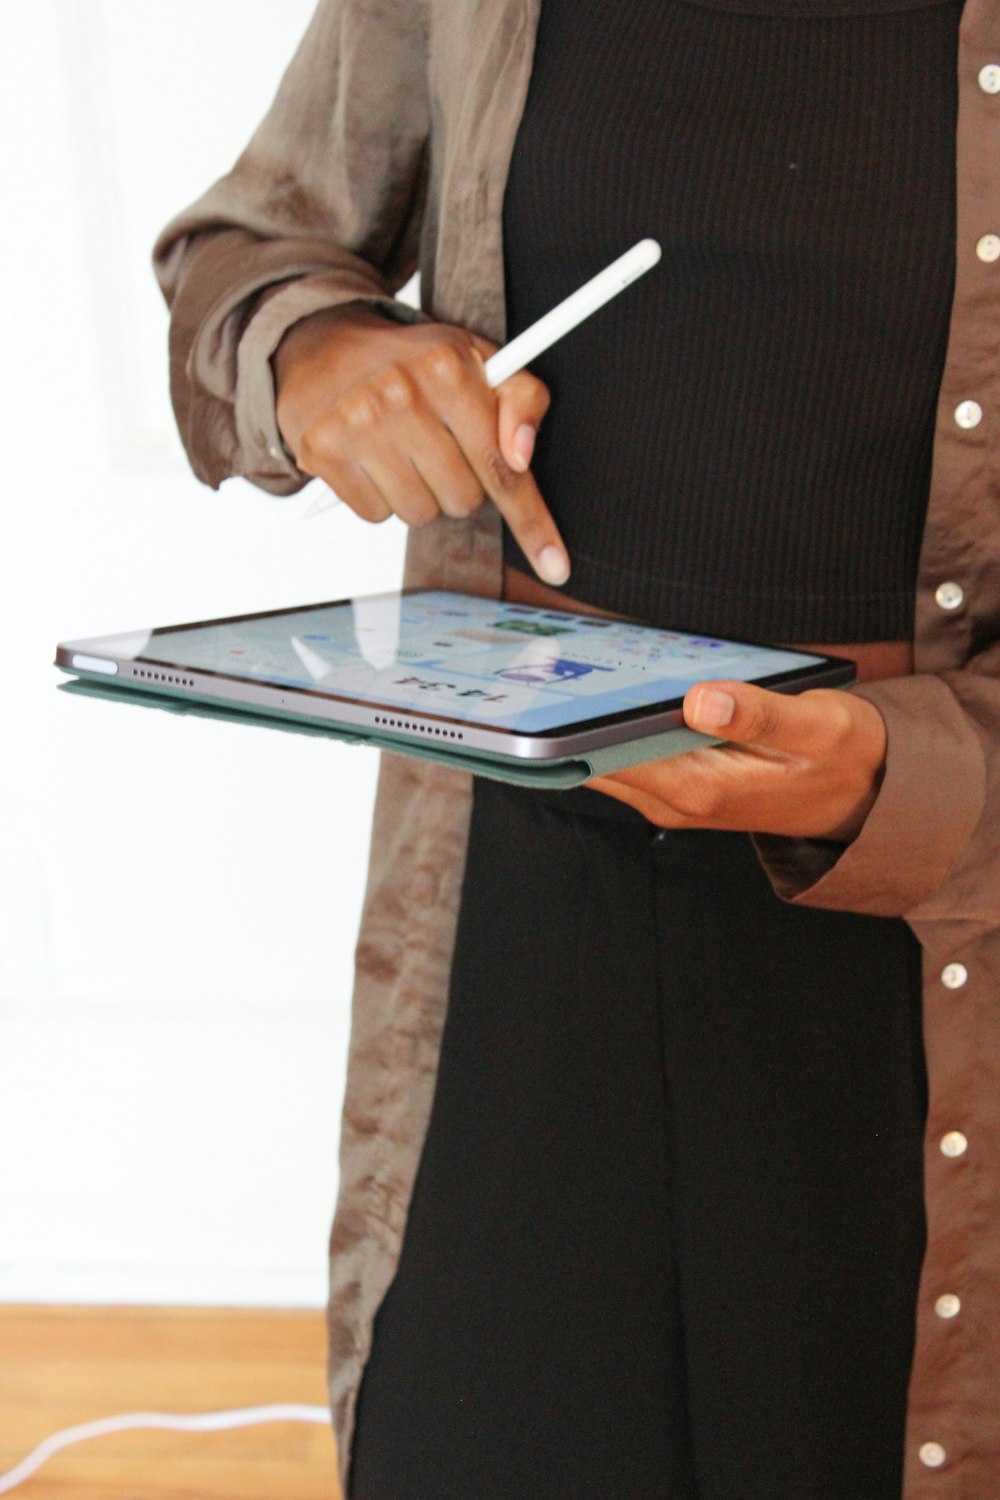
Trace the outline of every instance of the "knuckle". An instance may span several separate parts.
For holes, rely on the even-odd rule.
[[[782,721],[779,706],[768,698],[764,698],[754,706],[751,718],[751,732],[754,739],[759,739],[766,742],[775,736],[780,730]]]
[[[464,378],[468,364],[467,356],[456,346],[450,343],[441,342],[436,344],[422,356],[421,363],[429,376],[440,386],[446,389],[454,389]]]
[[[370,524],[379,524],[391,514],[389,507],[380,500],[345,489],[341,497],[351,510],[363,521]]]
[[[481,460],[483,471],[487,479],[487,487],[490,493],[506,494],[514,487],[519,477],[511,468],[506,461],[498,444],[492,443],[483,451]]]
[[[392,503],[398,515],[410,527],[420,529],[436,519],[440,513],[439,506],[431,493],[423,489],[410,486],[401,487],[394,493]]]
[[[396,502],[398,512],[407,525],[418,529],[427,525],[437,518],[440,513],[439,507],[431,494],[409,491],[398,496]]]
[[[548,387],[536,377],[524,371],[521,377],[523,381],[523,392],[525,399],[531,410],[540,417],[544,416],[551,404],[551,394]]]
[[[459,517],[466,517],[471,515],[481,508],[485,497],[482,488],[477,486],[475,489],[463,490],[454,493],[450,498],[450,507],[451,513]]]
[[[367,496],[358,498],[352,503],[352,507],[361,519],[371,524],[380,524],[389,519],[393,513],[391,507],[379,497]]]
[[[826,744],[833,753],[841,750],[854,734],[855,722],[852,706],[845,694],[831,691],[823,694],[823,720]]]
[[[828,695],[824,693],[825,706],[830,718],[831,727],[839,740],[846,739],[853,730],[855,721],[852,702],[846,694],[834,691],[830,691]]]
[[[296,457],[296,463],[299,469],[308,474],[317,474],[322,462],[321,457],[316,445],[316,439],[305,431],[301,436]]]
[[[378,404],[373,391],[368,386],[359,388],[346,395],[339,406],[337,412],[345,427],[354,432],[370,432],[378,422],[380,414]]]
[[[321,423],[315,425],[304,431],[301,436],[297,458],[297,464],[307,472],[314,473],[324,470],[340,456],[341,450],[340,432],[334,419],[331,415]]]
[[[476,482],[450,475],[443,479],[437,491],[437,497],[441,510],[446,514],[457,519],[464,519],[480,508],[485,497],[481,486]]]
[[[378,398],[385,406],[396,411],[411,411],[416,403],[416,387],[412,377],[407,370],[395,364],[377,376],[376,387]]]

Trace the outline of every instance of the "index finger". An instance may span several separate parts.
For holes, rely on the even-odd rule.
[[[470,454],[475,472],[511,530],[521,549],[543,581],[555,587],[567,583],[570,571],[567,549],[530,471],[519,474],[509,467],[497,442],[483,451],[478,465]]]
[[[499,436],[499,398],[484,384],[473,400],[467,383],[444,405],[443,414],[454,437],[487,496],[494,502],[535,571],[547,583],[558,587],[567,581],[570,569],[567,550],[530,470],[519,473],[504,459]],[[523,380],[516,395],[509,388],[519,377],[513,377],[504,399],[521,401],[519,416],[526,423],[537,428],[547,407],[547,397],[538,382]]]

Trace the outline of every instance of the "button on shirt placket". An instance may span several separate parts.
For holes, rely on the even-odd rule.
[[[935,600],[941,609],[950,613],[958,610],[965,603],[965,593],[961,585],[953,580],[945,580],[936,587]],[[958,427],[965,431],[971,431],[980,426],[984,413],[980,402],[967,398],[959,403],[954,411],[954,419]],[[981,237],[977,250],[988,241],[996,241],[997,253],[1000,254],[1000,238],[990,235]],[[985,260],[991,257],[980,253],[980,259]]]
[[[994,274],[1000,273],[1000,227],[987,229],[985,225],[975,242],[975,255],[983,267],[996,267]],[[954,419],[958,428],[969,433],[980,427],[984,416],[983,404],[967,395],[954,409]],[[956,1164],[965,1157],[969,1149],[969,1139],[961,1129],[949,1129],[939,1139],[939,1150],[947,1160]],[[935,591],[935,601],[942,610],[952,612],[959,610],[965,601],[965,591],[959,583],[949,579],[939,584]],[[942,1325],[953,1325],[962,1312],[962,1300],[954,1291],[939,1293],[934,1302],[934,1312]],[[926,1440],[918,1448],[919,1461],[924,1468],[933,1471],[943,1469],[948,1464],[949,1452],[938,1440]],[[951,960],[941,971],[940,980],[945,989],[955,992],[964,989],[969,977],[967,966],[960,962]],[[1000,96],[1000,62],[989,62],[980,67],[978,74],[979,89],[987,96]]]
[[[957,426],[964,431],[972,432],[983,422],[984,411],[980,401],[967,397],[958,403],[954,410],[954,419]],[[939,607],[946,612],[955,612],[965,603],[965,590],[955,580],[946,580],[939,584],[935,591],[935,599]],[[974,249],[980,262],[991,265],[1000,259],[1000,233],[986,232],[979,237]],[[978,73],[979,88],[988,95],[1000,95],[1000,64],[992,63],[983,66]]]
[[[934,1313],[942,1325],[952,1325],[962,1311],[962,1300],[955,1292],[947,1291],[938,1295],[934,1302]],[[968,1138],[962,1131],[954,1129],[945,1133],[939,1140],[939,1148],[942,1155],[951,1161],[956,1161],[965,1156],[969,1145]],[[924,1468],[935,1470],[943,1468],[948,1460],[948,1451],[939,1441],[929,1440],[922,1443],[918,1450],[918,1458]],[[957,991],[963,988],[968,980],[968,968],[960,962],[952,961],[945,965],[940,974],[941,984],[950,991]]]
[[[968,1148],[968,1139],[962,1131],[952,1130],[942,1136],[939,1143],[942,1154],[951,1160],[956,1160],[964,1156]],[[943,1467],[947,1461],[947,1451],[940,1442],[928,1441],[919,1446],[920,1463],[927,1468],[936,1469]],[[934,1309],[938,1318],[947,1323],[956,1318],[961,1310],[961,1300],[955,1293],[942,1293],[935,1301]],[[952,972],[952,978],[957,977],[955,971],[964,970],[963,965],[948,965],[944,973]],[[942,974],[943,983],[949,984]],[[948,987],[955,987],[953,983]]]
[[[961,1298],[953,1292],[945,1292],[938,1296],[934,1305],[936,1316],[946,1322],[950,1322],[958,1316],[962,1308]],[[950,962],[943,969],[940,976],[942,984],[951,991],[956,991],[964,987],[968,978],[968,971],[965,965],[959,962]],[[967,1146],[967,1139],[961,1132],[953,1131],[942,1138],[941,1147],[942,1153],[950,1157],[956,1157],[963,1154]],[[936,1448],[940,1446],[931,1443],[930,1447]]]
[[[920,1447],[919,1454],[921,1463],[930,1468],[939,1468],[946,1462],[947,1456],[946,1451],[941,1444],[934,1442],[927,1442]]]
[[[957,1160],[966,1154],[969,1143],[964,1133],[958,1130],[947,1131],[939,1140],[940,1153],[950,1160]],[[943,1324],[950,1324],[961,1313],[962,1303],[958,1295],[952,1292],[944,1292],[937,1297],[934,1304],[934,1313]],[[939,1469],[945,1465],[948,1457],[947,1450],[940,1442],[931,1440],[923,1442],[918,1451],[919,1462],[926,1468]],[[959,964],[948,964],[942,974],[942,981],[948,988],[956,988],[965,982],[965,968]]]
[[[996,1474],[991,1457],[990,1482],[983,1483],[982,1460],[961,1437],[971,1392],[979,1402],[991,1400],[982,1348],[984,1309],[992,1300],[991,1286],[981,1275],[982,1246],[978,1244],[984,1189],[990,1190],[993,1213],[991,1121],[980,1118],[980,1093],[969,1086],[984,1041],[979,1004],[966,962],[951,956],[925,986],[925,1030],[941,1062],[932,1082],[931,1113],[940,1123],[928,1138],[928,1241],[912,1388],[921,1417],[909,1458],[905,1496],[948,1499],[992,1493]],[[937,451],[944,456],[940,471],[951,493],[966,491],[970,512],[979,492],[987,498],[987,477],[995,460],[995,318],[1000,298],[1000,158],[1000,9],[987,13],[971,5],[964,12],[959,46],[960,94],[959,151],[978,162],[975,180],[959,177],[955,329],[962,323],[963,337],[955,346],[938,418]],[[963,533],[937,518],[954,518],[942,488],[932,487],[932,525],[924,537],[940,571],[927,580],[939,624],[927,621],[935,665],[959,666],[968,652],[978,555]]]

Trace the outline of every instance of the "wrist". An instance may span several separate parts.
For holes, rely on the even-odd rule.
[[[371,304],[355,301],[333,307],[323,308],[296,321],[285,332],[272,357],[276,391],[280,395],[283,386],[299,364],[314,360],[345,327],[358,328],[376,328],[390,321]]]
[[[848,694],[844,702],[849,703],[854,729],[854,752],[851,759],[856,770],[855,784],[857,788],[846,814],[822,836],[829,841],[847,845],[858,837],[878,797],[885,774],[887,750],[887,731],[882,715],[875,706],[863,698]]]
[[[345,334],[354,330],[363,331],[385,326],[386,321],[366,303],[353,302],[321,309],[293,323],[284,334],[271,359],[275,394],[275,414],[280,436],[287,452],[294,456],[298,453],[303,432],[315,414],[314,407],[319,393],[326,402],[341,384],[334,376],[337,349],[342,348]]]
[[[821,836],[825,841],[846,845],[850,844],[859,836],[870,813],[876,802],[884,774],[883,763],[869,787],[849,814],[831,830]]]

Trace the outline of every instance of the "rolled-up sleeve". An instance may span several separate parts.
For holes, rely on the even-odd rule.
[[[1000,895],[1000,684],[991,676],[968,670],[875,682],[853,689],[880,709],[887,728],[887,760],[879,794],[858,837],[846,847],[820,841],[756,836],[757,851],[778,895],[794,903],[885,916],[903,916],[916,928],[942,923],[966,925],[970,937],[997,925]]]
[[[233,169],[163,230],[154,249],[154,268],[170,309],[170,386],[178,427],[194,472],[213,488],[236,473],[277,494],[290,494],[307,482],[282,445],[275,418],[271,358],[286,329],[319,309],[359,300],[378,305],[403,320],[420,316],[393,298],[415,267],[425,185],[428,124],[422,6],[409,1],[321,0],[270,110]]]

